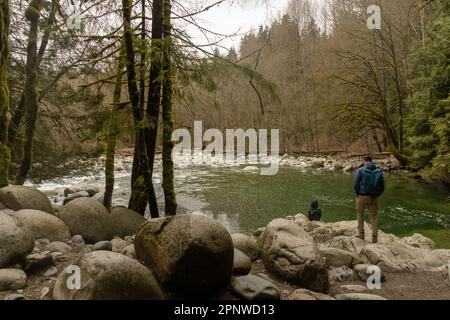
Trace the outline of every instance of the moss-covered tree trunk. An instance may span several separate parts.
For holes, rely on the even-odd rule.
[[[148,125],[144,133],[147,146],[147,155],[149,163],[149,169],[153,172],[156,147],[161,99],[161,92],[162,80],[161,76],[162,66],[162,51],[163,21],[163,0],[154,0],[152,10],[152,31],[151,54],[151,63],[149,75],[149,87],[146,114],[146,118]],[[149,204],[151,212],[157,208],[157,203],[156,198],[149,198]]]
[[[26,19],[30,22],[30,29],[28,38],[27,51],[25,90],[25,132],[22,143],[23,149],[22,161],[16,177],[16,184],[20,185],[24,184],[30,170],[32,161],[32,149],[38,111],[37,91],[36,87],[37,77],[37,40],[39,24],[40,13],[42,6],[42,0],[32,0],[26,9],[25,14]]]
[[[141,86],[140,105],[143,111],[145,107],[145,88],[146,72],[145,68],[146,66],[145,62],[146,58],[146,29],[145,6],[145,0],[142,0],[142,19],[141,46]],[[145,137],[147,146],[147,154],[148,166],[153,176],[154,163],[155,147],[151,144],[147,138],[148,127],[144,128],[143,136]],[[159,217],[159,210],[156,196],[153,184],[152,182],[151,189],[148,200],[151,217]],[[150,122],[149,126],[152,124]]]
[[[123,71],[125,64],[125,52],[124,45],[120,51],[118,61],[117,72],[115,80],[113,99],[107,136],[106,158],[105,167],[105,191],[103,204],[110,212],[112,205],[112,200],[115,176],[114,173],[115,166],[114,168],[116,143],[118,128],[118,118],[122,87]]]
[[[171,21],[171,0],[164,0],[164,20],[163,27],[164,31],[163,60],[163,83],[162,104],[163,126],[163,151],[162,155],[163,167],[163,188],[165,200],[165,211],[166,215],[175,215],[177,211],[177,207],[176,196],[174,188],[174,174],[172,152],[174,145],[172,138],[173,126],[174,126],[172,106],[173,87],[171,58],[173,46],[171,32],[172,28]]]
[[[135,54],[133,44],[133,30],[131,24],[131,0],[122,0],[123,8],[124,32],[124,39],[126,55],[126,61],[128,84],[128,91],[133,113],[136,134],[135,143],[135,150],[132,174],[132,194],[130,199],[129,208],[138,212],[144,214],[148,199],[156,198],[154,191],[152,180],[152,176],[147,155],[147,145],[144,133],[147,125],[143,115],[144,111],[140,108],[139,96],[140,98],[137,82],[135,63]],[[152,211],[152,217],[159,217],[158,211]]]
[[[18,135],[18,129],[21,123],[23,117],[25,113],[25,92],[22,92],[19,102],[16,107],[13,111],[13,115],[11,121],[8,131],[8,145],[13,151],[17,143]],[[53,26],[56,20],[55,14],[56,8],[55,0],[53,0],[52,5],[47,21],[37,55],[37,68],[39,70],[40,64],[47,49],[48,44],[50,39],[51,32],[54,30]],[[19,154],[17,155],[12,154],[15,159],[20,156],[20,152],[16,152]]]
[[[10,116],[9,103],[9,93],[7,80],[8,76],[9,43],[10,10],[9,5],[9,0],[0,0],[0,187],[8,186],[9,182],[8,175],[10,160],[10,151],[7,145],[8,133],[8,127],[11,115]]]

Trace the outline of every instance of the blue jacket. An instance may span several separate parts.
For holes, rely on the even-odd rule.
[[[377,168],[375,164],[373,163],[369,163],[357,170],[354,181],[354,190],[357,196],[366,196],[368,195],[364,188],[364,178],[365,178],[364,174],[364,170],[367,168],[371,170],[375,170]],[[385,185],[383,175],[381,178],[382,191],[384,191]]]

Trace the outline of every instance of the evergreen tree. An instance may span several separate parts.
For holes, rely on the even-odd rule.
[[[443,9],[440,15],[429,29],[423,43],[417,45],[410,56],[410,86],[412,90],[412,95],[409,101],[412,111],[409,117],[409,146],[411,157],[411,165],[417,168],[421,168],[432,165],[435,172],[445,175],[450,173],[450,8],[450,0],[442,1]]]

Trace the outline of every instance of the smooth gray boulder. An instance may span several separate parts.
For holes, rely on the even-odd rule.
[[[143,224],[137,232],[134,245],[137,258],[153,270],[157,279],[168,291],[186,294],[204,294],[214,292],[229,284],[233,270],[234,246],[230,235],[223,225],[214,219],[201,215],[178,215],[172,217],[153,219]]]
[[[12,216],[4,213],[0,213],[0,268],[7,266],[21,259],[28,254],[32,252],[35,244],[33,235],[29,229],[25,228],[19,220]]]
[[[259,258],[260,254],[260,252],[257,244],[255,240],[248,236],[243,234],[237,233],[231,236],[233,241],[234,247],[242,252],[246,255],[252,260],[250,261],[254,261]]]
[[[246,275],[250,273],[252,267],[252,263],[249,257],[239,250],[235,249],[234,250],[234,255],[233,274],[236,275]]]
[[[21,221],[24,226],[30,229],[33,233],[35,239],[48,239],[51,241],[61,241],[65,240],[70,239],[70,233],[65,223],[60,219],[55,216],[50,214],[43,211],[36,210],[30,209],[25,209],[23,210],[17,211],[14,217]]]
[[[50,201],[45,194],[40,191],[36,189],[31,187],[11,185],[0,189],[0,201],[4,203],[8,208],[16,211],[24,209],[31,209],[43,211],[48,213],[53,214],[53,209]]]
[[[54,287],[53,296],[54,300],[163,300],[165,297],[151,271],[137,261],[121,254],[108,251],[97,251],[86,254],[73,263],[80,268],[81,280],[80,289],[76,290],[72,290],[68,288],[67,283],[68,279],[73,273],[65,271],[60,273]]]
[[[20,269],[0,269],[0,291],[16,290],[24,288],[26,284],[27,278],[27,277],[24,271]]]
[[[91,198],[86,198],[78,198],[63,206],[59,214],[59,216],[66,224],[72,235],[76,235],[77,234],[82,236],[86,243],[95,243],[99,241],[112,239],[112,235],[110,215],[104,206],[97,201]]]
[[[234,277],[231,281],[230,290],[231,288],[232,293],[236,295],[240,298],[246,300],[280,300],[280,291],[278,287],[271,282],[257,276],[253,275],[246,275],[248,276]]]
[[[95,250],[99,250],[112,251],[113,246],[111,242],[109,241],[100,241],[94,244],[94,248]]]
[[[147,220],[143,216],[136,212],[124,207],[115,207],[111,210],[110,215],[112,222],[112,230],[113,236],[117,236],[123,238],[126,236],[133,235],[137,232],[138,228]]]
[[[82,236],[80,235],[73,235],[71,239],[73,244],[78,247],[82,246],[86,243],[85,242]]]
[[[322,292],[326,293],[329,288],[329,283],[325,258],[320,253],[312,237],[296,223],[292,221],[283,219],[276,219],[267,225],[264,232],[261,236],[261,255],[265,268],[288,282],[302,286],[313,291]]]

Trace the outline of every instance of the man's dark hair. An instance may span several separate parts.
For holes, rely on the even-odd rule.
[[[363,158],[366,162],[372,162],[373,160],[372,156],[368,155]]]

